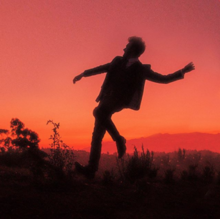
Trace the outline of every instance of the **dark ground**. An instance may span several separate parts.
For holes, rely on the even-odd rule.
[[[108,185],[103,184],[103,178],[99,177],[91,181],[82,178],[78,178],[73,181],[53,182],[41,182],[33,180],[25,170],[14,170],[0,168],[0,218],[4,219],[17,218],[21,219],[26,218],[30,218],[73,219],[92,219],[111,218],[118,219],[135,218],[139,219],[146,218],[158,218],[193,219],[197,218],[202,219],[220,218],[220,186],[215,183],[210,184],[199,182],[176,182],[168,184],[162,181],[156,180],[152,181],[144,180],[137,181],[135,185],[117,182],[111,182],[106,184]]]

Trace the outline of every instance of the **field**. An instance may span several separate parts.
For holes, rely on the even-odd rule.
[[[160,161],[160,166],[155,177],[150,177],[147,175],[130,180],[119,173],[119,167],[115,155],[111,155],[103,154],[101,161],[100,169],[94,180],[89,180],[75,174],[74,171],[69,176],[65,176],[61,179],[54,178],[50,178],[46,176],[38,178],[33,173],[30,168],[22,167],[12,167],[1,165],[0,170],[0,196],[1,204],[0,206],[1,218],[87,218],[156,218],[220,218],[220,186],[217,172],[213,175],[209,175],[205,177],[204,172],[200,172],[199,167],[208,162],[206,159],[212,159],[213,165],[218,161],[219,155],[210,152],[205,154],[198,152],[186,152],[189,157],[187,161],[187,157],[176,166],[174,171],[174,167],[178,162],[175,157],[180,155],[180,153],[175,152],[170,154],[161,153],[153,156],[155,164]],[[185,178],[178,175],[178,171],[192,159],[199,154],[201,155],[197,161],[198,165],[197,172],[195,170],[195,178]],[[88,152],[79,151],[75,151],[75,158],[83,163],[88,159]],[[166,167],[165,162],[174,163]],[[137,159],[141,160],[141,154]],[[130,154],[130,158],[135,156]]]

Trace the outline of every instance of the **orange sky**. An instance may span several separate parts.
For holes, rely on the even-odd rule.
[[[195,64],[196,70],[186,75],[184,80],[165,85],[147,82],[141,108],[138,112],[130,110],[125,110],[113,116],[113,120],[120,131],[127,139],[143,137],[157,133],[204,132],[215,133],[220,132],[220,29],[220,1],[216,0],[120,0],[90,0],[22,0],[18,1],[10,0],[1,0],[0,5],[0,61],[0,90],[1,94],[0,123],[0,128],[9,129],[10,118],[19,118],[26,126],[39,134],[41,141],[41,146],[48,146],[52,126],[45,124],[50,119],[61,124],[60,133],[65,143],[78,149],[89,145],[94,122],[92,111],[96,104],[95,100],[99,92],[105,74],[83,79],[73,86],[72,81],[73,77],[87,69],[109,62],[117,55],[122,55],[128,37],[134,35],[142,37],[146,43],[146,50],[140,59],[142,63],[150,63],[154,71],[165,74],[178,70],[191,61]],[[105,139],[109,141],[110,137],[106,135]]]

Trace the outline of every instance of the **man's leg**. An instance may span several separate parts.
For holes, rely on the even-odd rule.
[[[117,108],[112,105],[100,103],[95,109],[94,112],[95,120],[95,124],[92,139],[90,155],[89,163],[88,165],[84,167],[77,162],[75,164],[76,170],[80,173],[84,175],[88,178],[94,178],[95,173],[98,169],[99,162],[101,153],[101,143],[106,131],[107,130],[113,139],[115,141],[116,141],[118,152],[118,157],[121,158],[124,154],[126,150],[125,142],[127,141],[119,134],[119,133],[111,119],[111,117],[113,113],[122,110],[118,108]]]
[[[126,150],[126,146],[125,145],[126,141],[125,138],[120,135],[117,129],[111,119],[111,116],[116,112],[120,111],[123,108],[118,107],[113,103],[109,101],[110,102],[104,102],[100,103],[98,107],[96,107],[94,111],[94,115],[96,119],[108,132],[114,141],[116,141],[117,148],[118,152],[118,157],[121,158],[124,154]]]
[[[110,135],[115,142],[120,136],[120,135],[117,129],[111,119],[112,113],[113,115],[115,111],[112,108],[112,106],[109,106],[101,103],[98,107],[95,108],[93,113],[95,118],[96,118],[96,121],[100,121],[99,122],[103,127],[106,131],[107,130]]]
[[[95,173],[98,169],[101,152],[102,140],[105,134],[106,130],[104,126],[103,127],[99,121],[100,120],[95,119],[95,123],[93,132],[92,137],[90,153],[89,161],[87,166],[83,166],[77,162],[75,163],[76,171],[86,176],[86,177],[91,179],[94,178],[95,174]]]
[[[106,130],[96,118],[95,123],[94,130],[92,136],[91,148],[90,152],[89,165],[94,171],[97,171],[98,169],[99,162],[101,154],[101,148],[102,144],[101,143],[106,131]]]
[[[117,142],[117,145],[119,153],[119,157],[124,156],[120,154],[122,154],[124,149],[125,139],[121,136],[120,135],[117,129],[111,119],[111,117],[114,112],[110,107],[105,105],[105,104],[100,103],[99,106],[95,108],[93,113],[95,117],[95,124],[93,133],[92,138],[90,154],[89,165],[90,166],[92,170],[97,171],[101,154],[102,140],[105,134],[106,130],[108,131],[113,140]]]

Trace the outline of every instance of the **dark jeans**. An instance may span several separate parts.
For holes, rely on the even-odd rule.
[[[92,137],[91,147],[89,163],[89,167],[90,165],[94,171],[97,171],[101,154],[101,148],[102,144],[101,143],[106,131],[108,131],[108,132],[114,141],[118,141],[116,140],[121,137],[117,129],[111,119],[111,116],[116,112],[120,112],[123,108],[121,105],[120,101],[115,98],[104,98],[106,99],[100,101],[98,106],[94,109],[93,114],[95,118],[95,124]]]

